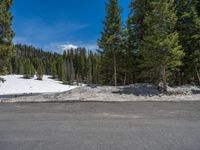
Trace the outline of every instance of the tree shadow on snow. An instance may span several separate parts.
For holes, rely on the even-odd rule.
[[[121,88],[120,86],[118,91],[113,91],[112,93],[116,94],[120,94],[120,95],[124,94],[128,95],[143,96],[147,96],[151,97],[154,96],[158,96],[160,93],[155,86],[150,85],[146,84],[134,84],[134,85],[122,87]]]
[[[192,90],[192,94],[200,94],[200,89],[198,90]]]
[[[101,85],[95,84],[87,84],[87,87],[89,87],[93,89],[97,88],[97,87]]]

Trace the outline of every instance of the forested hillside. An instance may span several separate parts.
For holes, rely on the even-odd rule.
[[[99,75],[98,71],[100,56],[95,53],[88,51],[84,48],[72,49],[68,51],[64,51],[63,55],[57,53],[45,52],[41,49],[35,48],[31,46],[24,45],[18,44],[19,45],[15,45],[16,55],[12,59],[10,62],[9,72],[11,73],[18,74],[23,74],[25,79],[26,78],[32,78],[35,74],[37,75],[39,80],[42,80],[42,76],[45,74],[48,75],[52,75],[52,77],[56,79],[57,78],[67,84],[71,84],[77,81],[79,84],[79,82],[90,83],[98,83],[99,81]]]
[[[57,78],[67,84],[71,84],[76,82],[110,85],[124,85],[136,83],[150,83],[154,84],[163,83],[163,88],[167,91],[167,85],[176,85],[191,84],[200,85],[200,21],[199,0],[136,0],[130,0],[129,12],[127,21],[123,22],[121,16],[122,9],[120,8],[118,0],[106,0],[106,15],[103,24],[103,28],[99,39],[97,43],[100,48],[96,51],[89,51],[84,48],[80,48],[64,51],[63,55],[55,53],[45,52],[43,50],[30,46],[18,44],[13,48],[12,39],[14,35],[11,27],[12,23],[12,16],[9,10],[12,4],[12,0],[8,1],[3,0],[1,3],[0,20],[1,37],[0,38],[0,74],[6,74],[9,70],[9,73],[19,74],[23,74],[25,78],[32,78],[35,73],[40,81],[44,74],[50,75],[54,78]],[[15,48],[15,54],[13,50]]]

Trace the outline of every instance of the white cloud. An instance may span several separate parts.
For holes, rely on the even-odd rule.
[[[77,49],[78,47],[78,46],[71,44],[62,44],[64,45],[60,45],[61,49],[64,51],[66,51],[72,49]]]
[[[44,45],[41,47],[45,49],[43,50],[47,50],[52,52],[56,52],[61,54],[65,51],[72,49],[77,49],[75,48],[83,47],[87,49],[88,50],[92,50],[94,51],[98,49],[98,47],[95,42],[91,43],[93,42],[89,43],[86,43],[78,41],[74,41],[76,42],[64,42],[50,43],[46,45]]]

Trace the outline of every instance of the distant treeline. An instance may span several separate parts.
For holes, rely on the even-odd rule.
[[[10,61],[9,72],[15,74],[20,74],[24,75],[24,78],[31,78],[36,74],[39,80],[42,80],[43,74],[50,75],[55,79],[58,79],[64,83],[69,84],[73,84],[74,82],[79,83],[79,82],[84,83],[82,82],[90,84],[99,83],[99,72],[98,74],[100,57],[95,53],[91,51],[87,51],[85,48],[81,48],[73,49],[66,51],[64,51],[63,55],[56,53],[46,52],[40,49],[36,48],[32,46],[17,44],[19,45],[15,45],[16,54],[15,55]]]

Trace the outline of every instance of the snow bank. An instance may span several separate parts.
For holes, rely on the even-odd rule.
[[[173,87],[168,87],[168,90],[169,94],[174,94],[183,95],[187,95],[200,94],[200,88],[196,86],[188,85],[185,85],[177,87],[171,88]]]
[[[199,88],[189,87],[179,87],[171,89],[173,91],[179,89],[177,90],[193,91],[194,88],[198,92],[195,94],[196,93],[186,94],[170,94],[166,95],[158,92],[155,86],[148,84],[133,84],[135,85],[125,86],[116,87],[110,86],[87,86],[79,87],[75,89],[65,92],[53,94],[45,94],[28,97],[18,97],[10,99],[0,99],[0,102],[57,102],[78,101],[85,101],[116,102],[137,101],[177,101],[175,102],[184,101],[200,101],[200,95],[199,93],[200,89]]]
[[[62,84],[60,81],[57,81],[50,78],[50,76],[45,75],[42,81],[37,80],[36,77],[36,76],[32,79],[26,79],[22,78],[22,75],[8,75],[4,76],[0,76],[6,80],[4,83],[0,83],[0,95],[13,95],[39,93],[53,93],[69,91],[70,90],[76,88],[76,86],[71,86]]]
[[[166,95],[167,94],[160,93],[158,92],[156,87],[152,85],[148,84],[133,84],[135,85],[125,86],[115,87],[109,86],[105,86],[89,87],[91,86],[81,87],[73,90],[69,92],[61,93],[55,97],[59,101],[64,101],[62,100],[69,101],[67,100],[75,101],[73,100],[84,101],[95,101],[114,102],[135,101],[200,101],[200,88],[192,86],[184,86],[175,88],[171,88],[171,93]],[[178,94],[177,91],[178,91],[185,92],[184,94]]]

